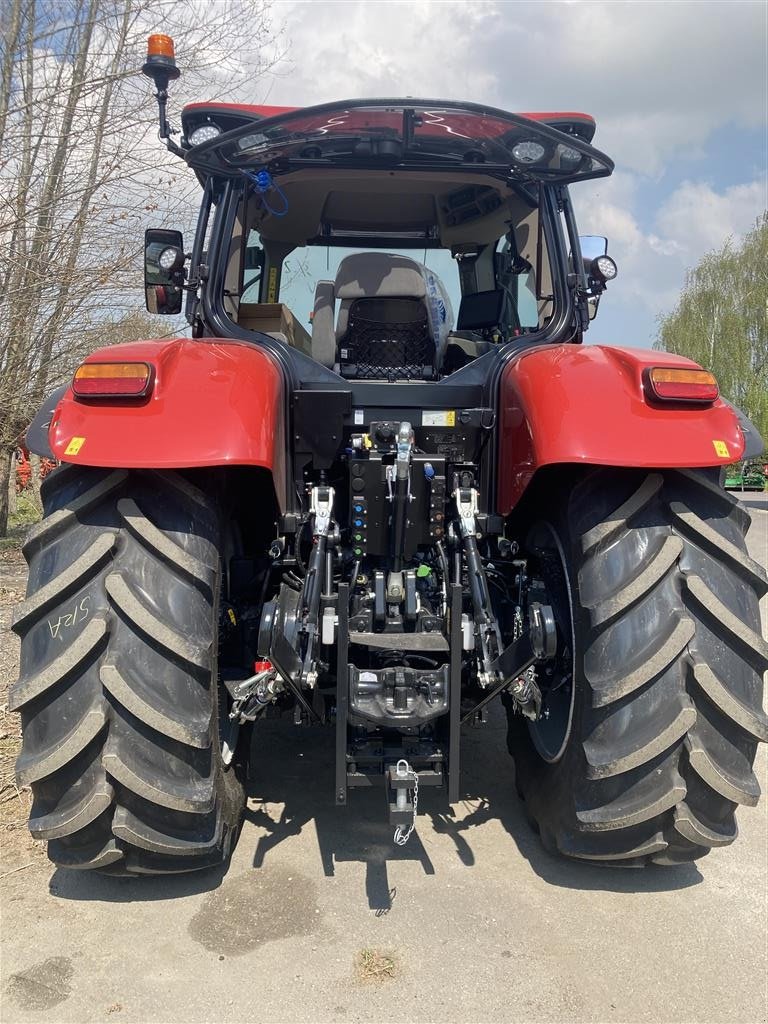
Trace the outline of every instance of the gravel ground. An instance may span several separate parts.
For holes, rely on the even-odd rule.
[[[501,716],[465,735],[465,797],[454,815],[427,793],[417,832],[404,850],[393,847],[380,793],[358,792],[346,812],[332,807],[332,735],[327,731],[300,731],[277,721],[255,752],[255,776],[271,782],[253,787],[243,834],[228,872],[159,879],[114,879],[54,869],[20,824],[26,814],[9,776],[19,728],[2,707],[2,867],[3,947],[0,1018],[4,1022],[201,1022],[468,1022],[694,1022],[750,1024],[768,1021],[768,799],[739,813],[740,836],[732,848],[716,849],[700,863],[671,870],[617,871],[547,856],[529,830],[514,796]],[[11,606],[24,592],[24,570],[17,557],[0,556],[0,684],[16,677],[17,644],[8,629]],[[752,555],[768,566],[768,500],[768,494],[743,496],[754,517],[748,541]],[[765,793],[767,758],[763,745],[756,767]]]

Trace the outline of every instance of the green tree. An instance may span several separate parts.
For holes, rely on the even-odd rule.
[[[722,395],[743,410],[758,428],[764,439],[768,440],[768,211],[765,211],[738,247],[729,239],[721,249],[707,254],[687,275],[680,299],[672,312],[661,318],[658,339],[653,347],[687,356],[713,372],[717,378]]]

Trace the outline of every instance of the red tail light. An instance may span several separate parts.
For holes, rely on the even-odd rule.
[[[716,380],[710,372],[700,369],[674,367],[653,367],[647,373],[646,380],[647,390],[652,398],[661,401],[711,403],[717,399],[719,392]]]
[[[152,371],[149,364],[142,362],[108,363],[94,363],[83,363],[75,373],[72,384],[73,391],[76,396],[85,398],[102,397],[141,397],[147,394],[151,384]]]

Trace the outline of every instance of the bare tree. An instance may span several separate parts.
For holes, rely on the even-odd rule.
[[[174,101],[237,95],[258,99],[258,80],[280,60],[278,43],[270,29],[270,5],[264,0],[225,0],[204,4],[191,0],[3,0],[0,94],[0,537],[7,532],[9,478],[14,448],[44,395],[70,374],[83,355],[99,345],[147,335],[147,319],[134,314],[140,303],[140,257],[143,229],[148,220],[177,224],[190,220],[195,178],[156,141],[156,106],[150,84],[140,73],[148,33],[159,30],[175,36],[183,75],[174,92]],[[167,321],[157,321],[150,336],[167,332]]]

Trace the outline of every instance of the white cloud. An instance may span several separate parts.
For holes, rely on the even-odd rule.
[[[636,195],[637,177],[627,174],[617,174],[606,182],[595,183],[594,191],[575,196],[582,230],[609,237],[609,250],[619,266],[619,276],[607,300],[611,305],[619,301],[626,309],[642,309],[653,316],[669,311],[677,300],[686,270],[695,265],[706,252],[721,247],[729,237],[737,244],[766,206],[766,183],[760,180],[729,187],[718,193],[709,183],[686,181],[675,190],[644,227],[638,208]]]
[[[663,204],[656,217],[656,228],[661,235],[676,242],[683,259],[696,261],[704,252],[718,248],[732,235],[736,241],[753,227],[757,217],[767,204],[766,182],[757,180],[747,184],[735,185],[718,194],[708,183],[685,181]]]
[[[496,17],[498,5],[490,0],[481,0],[472,4],[457,3],[299,2],[289,0],[275,8],[275,17],[283,19],[284,34],[289,42],[288,55],[291,71],[284,70],[270,86],[269,101],[279,105],[307,105],[357,97],[402,96],[480,98],[493,91],[497,70],[482,59],[482,40]]]

